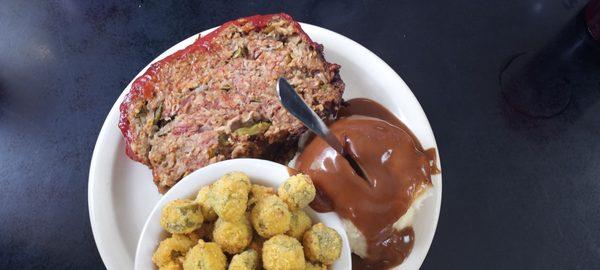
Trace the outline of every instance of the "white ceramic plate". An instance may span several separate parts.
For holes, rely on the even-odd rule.
[[[128,159],[125,154],[125,144],[117,126],[119,117],[119,105],[130,88],[131,82],[115,103],[105,121],[97,141],[91,163],[88,187],[88,200],[91,226],[99,252],[107,268],[111,270],[134,268],[134,258],[137,243],[145,221],[160,197],[153,183],[150,170],[145,166]],[[342,65],[341,76],[347,86],[343,98],[365,97],[375,100],[390,110],[412,130],[425,148],[437,147],[430,125],[420,105],[404,81],[383,61],[363,46],[337,33],[310,24],[302,24],[302,28],[315,41],[324,45],[326,60]],[[433,176],[434,187],[431,196],[425,200],[416,215],[414,224],[415,244],[412,253],[398,269],[418,269],[422,263],[432,242],[440,212],[442,189],[442,174]],[[193,43],[197,34],[177,44],[156,58],[153,63]],[[211,29],[201,33],[204,35],[212,30]],[[146,70],[147,65],[138,76]]]
[[[274,187],[276,188],[289,177],[287,167],[283,165],[269,161],[256,159],[235,159],[216,163],[200,169],[187,176],[165,194],[153,209],[144,226],[137,247],[135,259],[135,269],[139,270],[156,269],[151,260],[153,254],[160,240],[164,239],[166,234],[160,225],[160,219],[161,211],[165,204],[175,199],[188,198],[194,198],[201,187],[212,183],[228,172],[235,171],[241,171],[248,175],[253,183]],[[342,237],[343,245],[341,257],[334,263],[330,269],[335,270],[343,270],[351,268],[351,260],[349,243],[347,238],[341,221],[335,213],[318,213],[307,207],[306,211],[314,222],[321,222],[327,226],[336,230]]]

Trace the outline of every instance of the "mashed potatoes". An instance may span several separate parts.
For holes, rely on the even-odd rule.
[[[342,222],[344,226],[352,252],[362,258],[366,258],[368,254],[366,240],[364,236],[360,230],[350,221],[346,219],[343,219]],[[429,190],[421,193],[414,201],[403,216],[402,216],[393,224],[394,230],[400,231],[412,225],[414,220],[414,216],[416,211],[422,203],[422,201],[430,195]]]

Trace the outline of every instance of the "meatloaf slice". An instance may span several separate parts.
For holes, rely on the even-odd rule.
[[[247,157],[262,158],[284,162],[290,159],[296,149],[298,137],[306,130],[301,123],[282,108],[276,95],[275,85],[278,77],[283,76],[292,84],[307,103],[323,118],[335,115],[341,103],[344,84],[339,76],[339,65],[326,62],[322,53],[322,46],[313,42],[287,13],[244,18],[226,23],[208,35],[199,38],[190,46],[150,66],[146,72],[134,81],[120,108],[121,113],[119,126],[126,140],[126,152],[129,157],[150,167],[158,190],[163,193],[192,171],[215,162],[232,158]]]

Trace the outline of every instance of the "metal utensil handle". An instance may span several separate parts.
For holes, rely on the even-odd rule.
[[[342,145],[339,141],[328,128],[318,115],[311,109],[297,93],[291,85],[283,78],[278,78],[277,89],[280,100],[285,108],[294,116],[302,122],[313,132],[322,138],[340,154],[344,156],[344,149]]]

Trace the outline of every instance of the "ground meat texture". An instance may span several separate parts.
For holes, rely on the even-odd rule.
[[[135,80],[121,107],[119,126],[126,140],[126,152],[129,157],[147,165],[152,169],[154,181],[160,192],[165,192],[186,175],[199,168],[218,161],[241,157],[253,157],[285,162],[291,158],[296,147],[298,138],[306,129],[301,123],[283,109],[277,98],[275,86],[278,77],[285,77],[318,115],[323,118],[334,116],[339,108],[344,85],[339,76],[339,66],[325,61],[322,52],[322,46],[311,41],[296,22],[286,14],[247,17],[227,23],[207,36],[199,38],[194,44],[152,65],[145,74]]]

